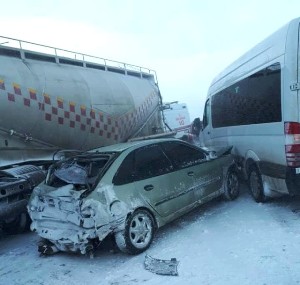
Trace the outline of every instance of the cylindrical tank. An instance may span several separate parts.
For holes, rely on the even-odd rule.
[[[13,155],[15,161],[21,152],[25,161],[28,157],[40,157],[42,152],[36,149],[52,147],[84,150],[125,141],[133,135],[158,109],[160,102],[159,91],[153,75],[141,72],[127,71],[126,68],[112,67],[76,60],[13,48],[0,47],[0,152],[0,161],[11,160]],[[153,128],[160,128],[160,120],[157,115],[147,123]],[[144,133],[141,135],[148,135],[151,133]],[[8,151],[15,149],[15,152]]]

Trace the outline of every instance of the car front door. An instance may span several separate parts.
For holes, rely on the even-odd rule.
[[[194,166],[195,193],[195,199],[200,200],[218,195],[218,191],[221,189],[223,181],[223,169],[221,161],[218,157],[217,159],[210,160]]]

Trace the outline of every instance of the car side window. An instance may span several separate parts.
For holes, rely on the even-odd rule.
[[[127,155],[127,156],[123,161],[117,171],[113,179],[113,184],[117,185],[121,185],[131,183],[134,181],[134,151]]]
[[[197,164],[201,162],[206,161],[206,156],[205,152],[200,149],[197,149],[191,146],[178,142],[165,142],[167,143],[163,143],[163,148],[168,157],[170,158],[173,163],[176,167],[177,168],[183,168]]]
[[[165,174],[172,170],[172,164],[166,156],[159,145],[150,145],[141,148],[135,151],[135,166],[136,180],[141,180]]]

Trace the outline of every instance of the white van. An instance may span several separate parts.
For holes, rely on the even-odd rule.
[[[254,198],[258,202],[264,201],[267,196],[273,196],[277,194],[300,194],[300,49],[299,45],[300,33],[300,17],[293,20],[250,50],[227,68],[214,79],[209,89],[203,117],[203,128],[200,135],[201,144],[205,146],[215,146],[233,145],[233,152],[236,156],[238,164],[245,178],[249,180],[250,189]]]

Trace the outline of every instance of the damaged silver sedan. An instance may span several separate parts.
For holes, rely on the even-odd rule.
[[[158,140],[138,141],[114,145],[97,149],[57,162],[49,170],[45,181],[34,189],[28,205],[28,210],[32,220],[31,229],[43,238],[38,250],[45,254],[60,251],[68,251],[91,254],[104,239],[110,235],[115,237],[116,244],[121,251],[131,254],[138,254],[146,250],[151,244],[154,234],[157,229],[196,207],[218,196],[223,195],[231,201],[239,195],[239,185],[236,167],[229,148],[222,150],[218,153],[213,153],[176,139],[156,139]]]

